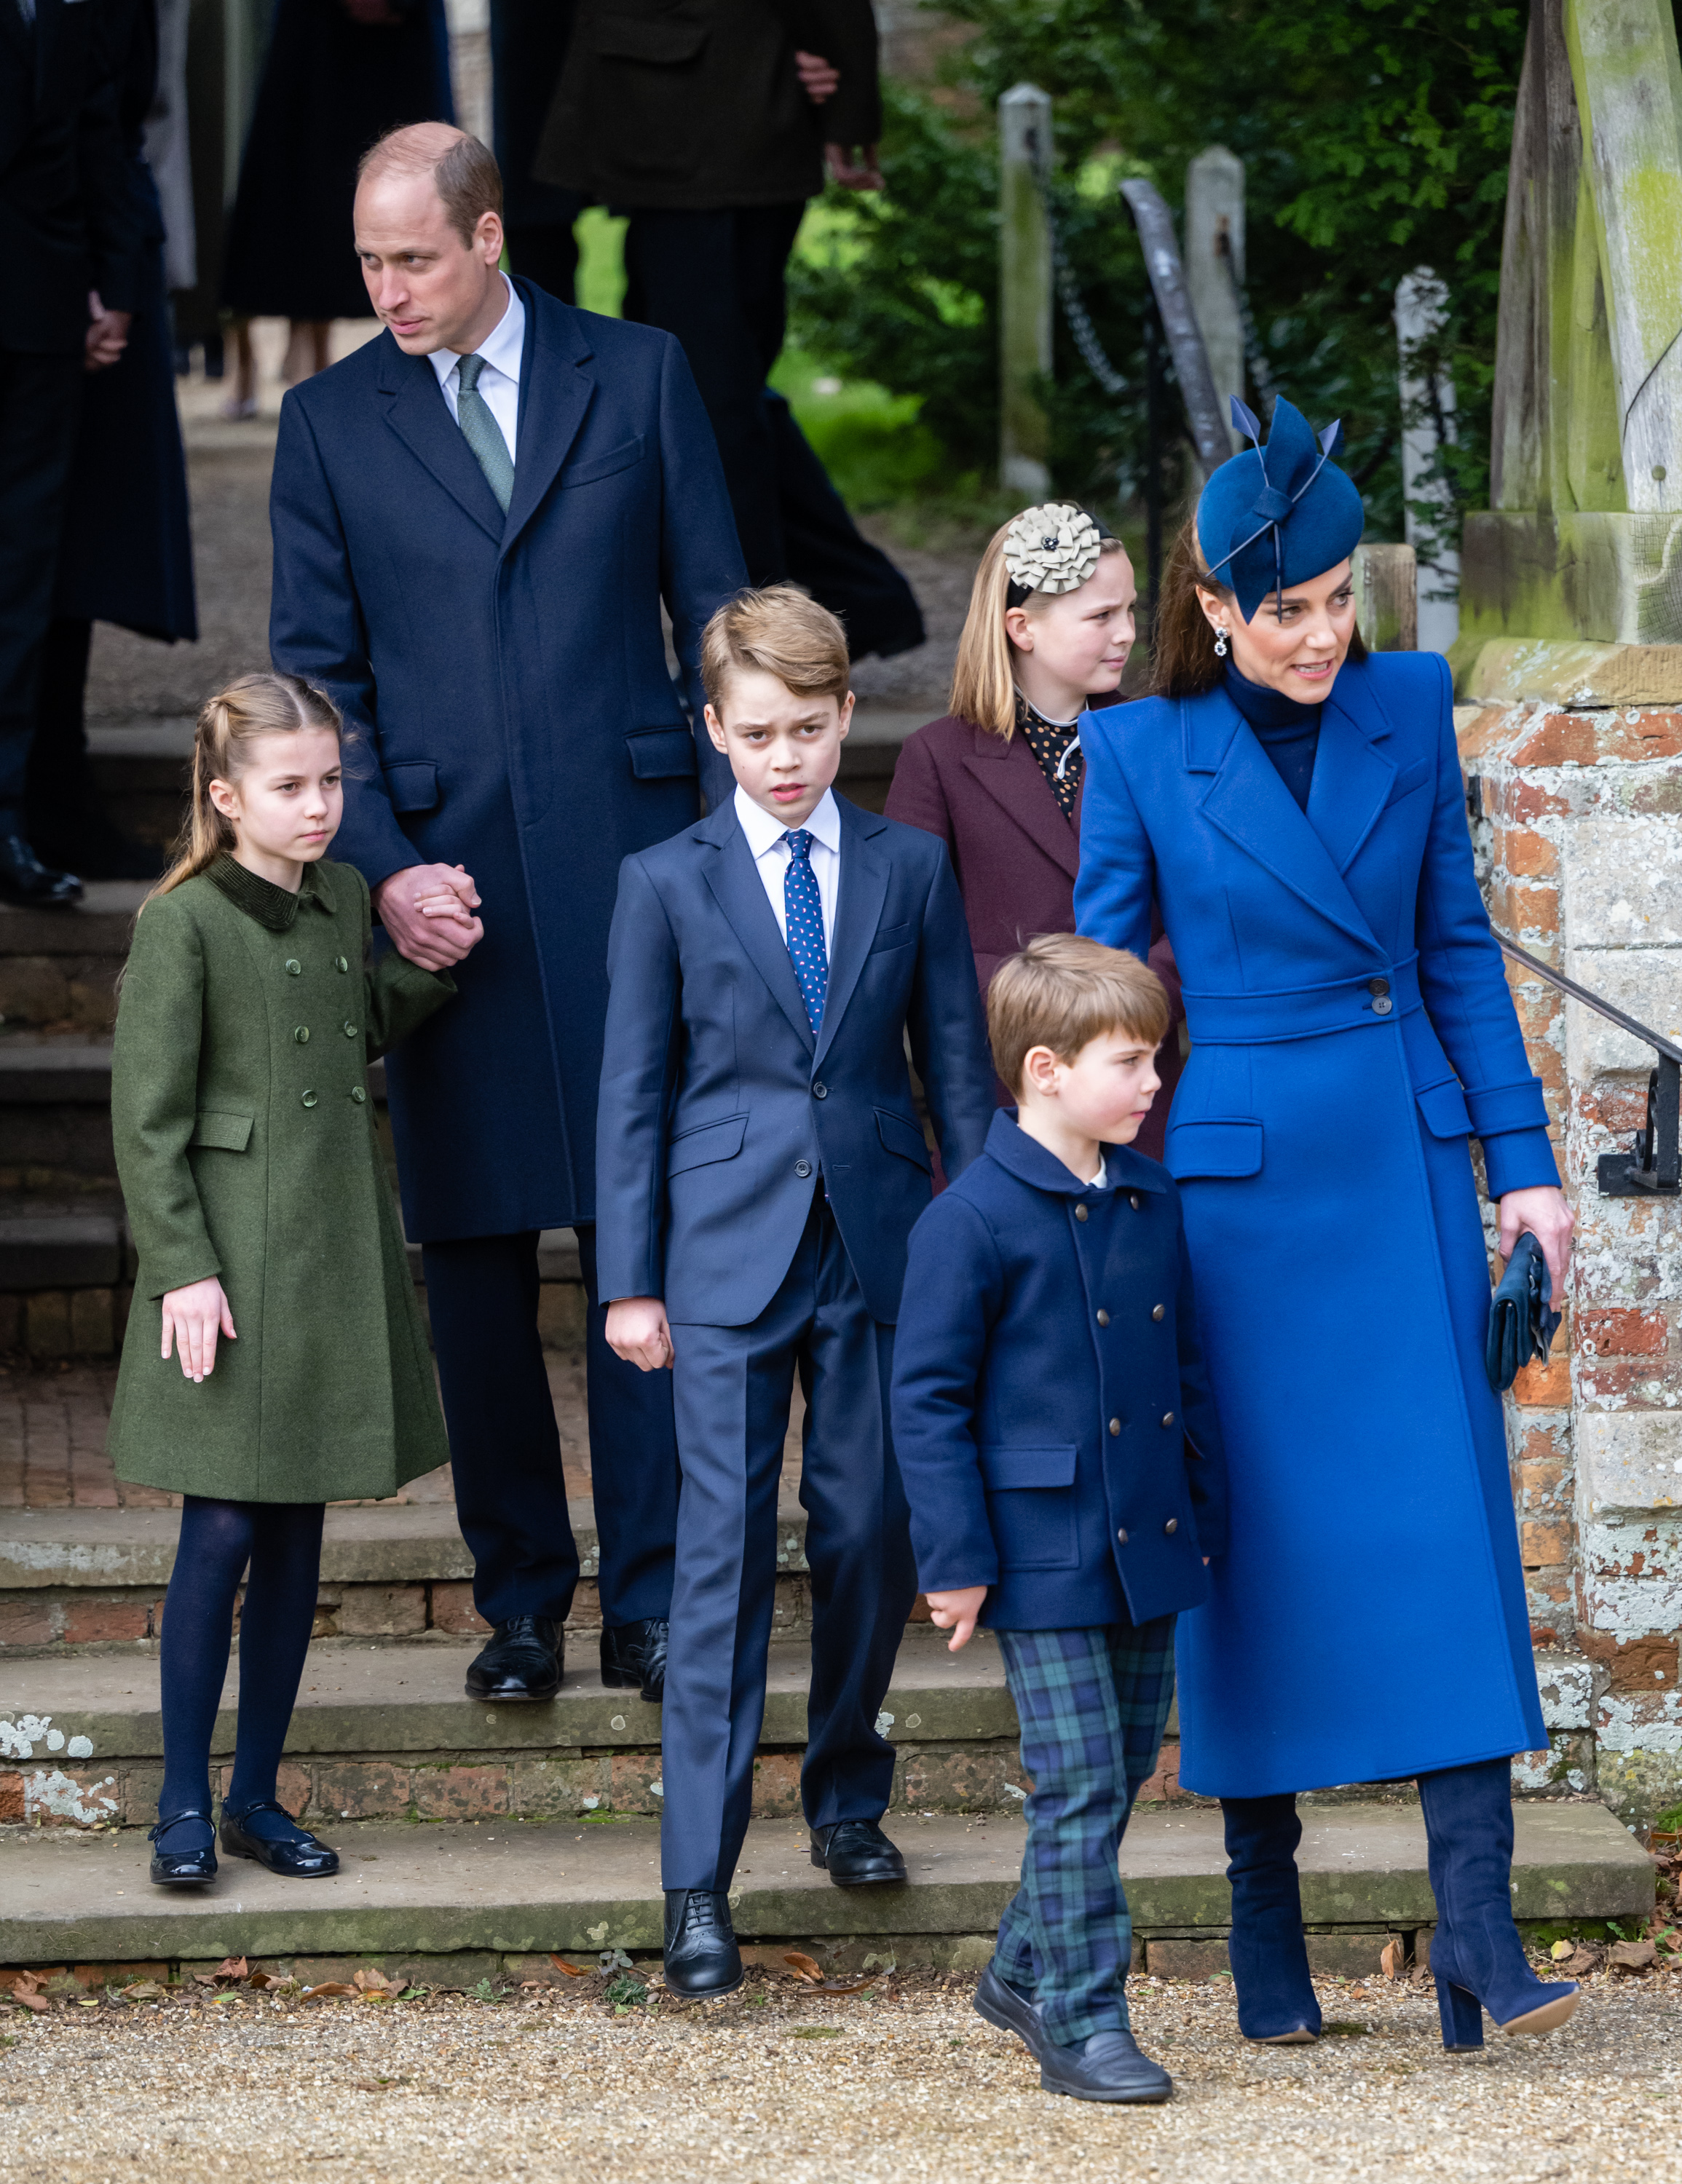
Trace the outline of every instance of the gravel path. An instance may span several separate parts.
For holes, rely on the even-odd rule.
[[[1176,2098],[1164,2109],[1114,2109],[1043,2096],[1025,2049],[972,2014],[966,1979],[910,1981],[842,1999],[802,1994],[791,1979],[754,1974],[743,1994],[719,2004],[610,2009],[598,1976],[559,1992],[517,1992],[501,2004],[451,1996],[399,2003],[279,2002],[266,1995],[146,2004],[62,2003],[43,2018],[11,2010],[0,2025],[1,2177],[76,2184],[144,2175],[182,2179],[343,2174],[361,2179],[725,2180],[732,2184],[1047,2177],[1184,2184],[1303,2184],[1303,2179],[1440,2184],[1442,2180],[1681,2180],[1682,1975],[1596,1981],[1573,2023],[1551,2036],[1496,2043],[1475,2060],[1443,2056],[1431,1998],[1407,1990],[1322,1986],[1322,2004],[1345,2031],[1306,2050],[1250,2049],[1236,2037],[1229,1986],[1142,1981],[1134,1986],[1135,2030],[1177,2077]]]

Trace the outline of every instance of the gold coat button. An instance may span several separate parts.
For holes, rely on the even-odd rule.
[[[1097,1323],[1101,1327],[1107,1327],[1110,1323],[1110,1315],[1106,1309],[1100,1307],[1096,1314]]]
[[[354,1101],[359,1105],[365,1103],[366,1097],[365,1090],[360,1086],[352,1087],[350,1096]]]
[[[1112,1418],[1109,1422],[1108,1430],[1111,1436],[1119,1436],[1122,1430],[1122,1423],[1119,1418]]]
[[[1163,1415],[1161,1424],[1165,1429],[1172,1427],[1175,1422],[1175,1414],[1171,1410]]]
[[[1165,1305],[1159,1303],[1152,1308],[1151,1316],[1152,1321],[1161,1323],[1165,1318]]]
[[[1089,1208],[1083,1204],[1077,1204],[1074,1209],[1075,1218],[1079,1222],[1085,1223],[1089,1218]]]
[[[301,1095],[301,1104],[307,1109],[313,1109],[318,1103],[318,1094],[312,1089],[305,1089]]]
[[[1170,1518],[1164,1525],[1165,1535],[1172,1535],[1178,1532],[1178,1519]]]
[[[287,959],[284,965],[285,971],[290,975],[299,977],[302,973],[302,964],[296,959]]]
[[[293,1036],[295,1042],[301,1045],[309,1043],[310,1034],[308,1027],[300,1026],[294,1028]]]
[[[358,1036],[358,1028],[353,1022],[347,1020],[343,1025],[344,1034],[348,1038],[354,1038]]]

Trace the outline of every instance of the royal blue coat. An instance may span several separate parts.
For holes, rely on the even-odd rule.
[[[1184,1783],[1201,1794],[1246,1797],[1415,1774],[1544,1746],[1501,1414],[1482,1363],[1491,1290],[1467,1136],[1482,1138],[1490,1193],[1557,1182],[1540,1085],[1532,1072],[1472,865],[1446,664],[1436,655],[1383,654],[1344,666],[1327,701],[1306,815],[1223,691],[1107,710],[1083,720],[1087,771],[1077,913],[1083,933],[1144,952],[1154,889],[1180,969],[1193,1050],[1169,1117],[1165,1163],[1179,1182],[1204,1341],[1229,1461],[1232,1545],[1206,1608],[1181,1624],[1178,1651]]]
[[[1226,1551],[1223,1446],[1198,1341],[1190,1270],[1175,1185],[1161,1166],[1124,1146],[1106,1146],[1106,1188],[1093,1189],[1017,1127],[1014,1109],[996,1113],[982,1157],[922,1213],[913,1233],[895,1350],[892,1407],[894,1446],[910,1503],[919,1581],[925,1592],[989,1585],[981,1622],[1001,1629],[1090,1628],[1150,1618],[1198,1606],[1209,1594],[1203,1558]]]
[[[388,333],[289,393],[282,406],[271,499],[275,550],[271,644],[276,665],[325,684],[359,739],[348,751],[345,819],[333,854],[357,866],[372,888],[398,868],[433,861],[466,866],[482,894],[485,939],[455,972],[459,998],[387,1063],[408,1234],[415,1241],[507,1234],[590,1220],[608,933],[620,861],[694,821],[699,786],[727,796],[732,778],[705,733],[693,733],[668,673],[660,609],[664,599],[699,727],[699,639],[707,617],[745,578],[716,444],[681,348],[660,331],[582,313],[519,281],[527,315],[513,500],[505,519],[448,410],[430,359],[404,355]]]
[[[826,1003],[815,1039],[790,956],[731,800],[674,839],[626,861],[609,953],[611,989],[599,1100],[598,1271],[600,1297],[662,1296],[672,1322],[746,1326],[769,1304],[793,1258],[818,1188],[825,1190],[870,1314],[884,1324],[898,1318],[909,1233],[932,1193],[931,1164],[905,1060],[907,1035],[950,1177],[980,1154],[994,1111],[992,1070],[961,898],[944,847],[927,834],[865,811],[837,796],[842,826],[839,880]]]

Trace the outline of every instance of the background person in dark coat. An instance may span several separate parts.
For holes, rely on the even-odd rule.
[[[880,187],[874,159],[880,124],[875,23],[870,0],[812,0],[799,10],[799,36],[778,0],[686,0],[654,17],[633,17],[613,0],[580,0],[572,38],[536,165],[538,176],[627,214],[626,316],[672,332],[682,343],[717,438],[750,582],[759,587],[793,578],[844,620],[853,660],[905,650],[923,640],[922,616],[906,580],[858,532],[784,401],[765,385],[785,332],[784,270],[807,201],[823,188],[825,166],[849,187]]]
[[[12,0],[0,8],[0,260],[7,269],[0,289],[0,900],[38,905],[74,902],[81,889],[73,876],[42,865],[27,842],[24,806],[43,644],[50,618],[80,402],[86,372],[111,365],[121,354],[140,289],[141,225],[123,154],[116,85],[134,0]]]
[[[576,0],[490,0],[493,148],[505,186],[504,226],[510,270],[565,302],[574,302],[578,252],[573,227],[587,201],[581,192],[537,179],[532,171],[544,123],[565,63]]]
[[[620,861],[693,822],[699,784],[731,777],[709,743],[701,758],[666,668],[662,600],[699,720],[698,645],[705,619],[744,577],[716,449],[680,348],[666,335],[579,312],[501,274],[498,170],[486,148],[450,128],[400,131],[375,149],[356,198],[356,235],[384,335],[285,398],[275,467],[273,650],[276,663],[326,685],[365,739],[360,777],[349,780],[340,853],[370,880],[376,912],[400,952],[431,968],[458,960],[449,916],[428,918],[421,906],[448,887],[486,905],[486,937],[459,975],[460,1000],[390,1067],[391,1102],[409,1236],[420,1241],[464,1534],[476,1557],[476,1602],[498,1634],[469,1676],[475,1696],[541,1697],[559,1683],[560,1633],[577,1576],[555,1422],[536,1322],[537,1233],[574,1225],[589,1295],[589,1397],[606,1669],[654,1693],[670,1597],[677,1476],[669,1385],[611,1357],[595,1308],[593,1129],[606,1000],[605,950]]]
[[[888,816],[937,834],[945,842],[963,893],[979,984],[984,995],[1000,962],[1038,934],[1074,932],[1073,888],[1079,866],[1079,812],[1084,769],[1077,720],[1089,697],[1117,690],[1133,638],[1134,576],[1125,550],[1077,509],[1061,504],[1026,511],[995,532],[980,561],[957,650],[950,714],[916,730],[901,747],[886,804]],[[1178,1032],[1184,1013],[1172,950],[1159,929],[1149,960],[1169,996],[1171,1027],[1156,1061],[1161,1083],[1134,1148],[1160,1160],[1168,1108],[1183,1066]],[[1010,560],[1024,578],[1050,577],[1054,588],[1016,582]],[[1014,1106],[1016,1094],[999,1083],[999,1103]]]
[[[157,852],[125,838],[103,811],[86,751],[83,710],[92,622],[108,621],[166,643],[198,637],[187,477],[176,404],[165,269],[165,229],[142,138],[159,75],[158,17],[153,0],[136,0],[130,11],[128,47],[118,86],[126,180],[134,198],[142,240],[136,307],[127,346],[114,365],[89,377],[83,395],[51,624],[45,644],[27,788],[30,838],[38,854],[86,878],[155,877]]]

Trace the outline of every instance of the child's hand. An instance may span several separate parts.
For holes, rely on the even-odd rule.
[[[967,1643],[973,1633],[988,1589],[984,1585],[944,1591],[932,1591],[926,1595],[933,1621],[939,1628],[954,1631],[947,1650],[955,1652]]]
[[[162,1357],[168,1361],[174,1344],[184,1376],[198,1384],[213,1372],[219,1331],[231,1340],[237,1340],[228,1302],[220,1281],[213,1276],[165,1294],[162,1300]]]
[[[660,1299],[650,1297],[635,1297],[617,1300],[608,1306],[605,1330],[607,1341],[616,1355],[647,1373],[671,1367],[674,1355],[666,1312]]]

